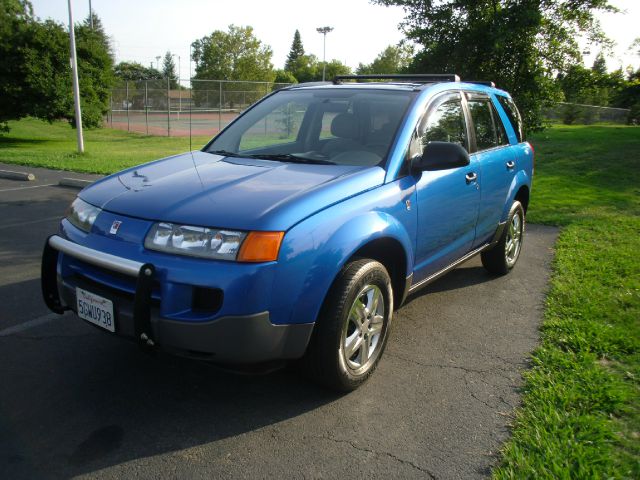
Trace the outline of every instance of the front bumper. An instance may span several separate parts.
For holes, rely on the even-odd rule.
[[[314,324],[293,324],[277,325],[271,323],[268,311],[247,315],[227,315],[205,322],[178,321],[162,317],[153,294],[156,270],[154,264],[137,262],[85,247],[53,234],[48,238],[44,248],[42,264],[42,291],[45,302],[52,311],[61,313],[69,309],[76,311],[76,286],[113,300],[116,326],[116,334],[134,339],[147,348],[159,347],[170,352],[225,363],[243,364],[264,362],[273,360],[298,358],[304,355]],[[69,256],[86,263],[115,273],[135,278],[136,286],[133,299],[97,283],[86,284],[77,279],[71,280],[61,278],[58,272],[59,254]]]

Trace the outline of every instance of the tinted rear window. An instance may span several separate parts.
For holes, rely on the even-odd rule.
[[[510,98],[498,95],[496,97],[498,101],[503,108],[516,134],[518,142],[524,141],[524,131],[522,119],[520,114],[514,102]]]
[[[467,94],[469,108],[473,122],[476,140],[476,146],[478,151],[480,151],[508,144],[503,125],[497,114],[493,105],[488,96]]]

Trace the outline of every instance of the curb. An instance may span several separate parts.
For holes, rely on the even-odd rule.
[[[89,180],[85,180],[73,178],[62,178],[58,183],[59,186],[77,188],[81,189],[93,183],[93,181]]]
[[[15,180],[28,181],[33,181],[36,179],[35,175],[31,173],[11,171],[7,170],[0,170],[0,178],[11,179]]]

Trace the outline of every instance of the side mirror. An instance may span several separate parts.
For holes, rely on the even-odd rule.
[[[469,154],[460,144],[440,141],[431,141],[425,146],[422,156],[418,155],[412,158],[411,162],[413,171],[430,171],[450,169],[469,165],[470,161]]]

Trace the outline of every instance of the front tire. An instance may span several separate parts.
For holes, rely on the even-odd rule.
[[[481,255],[482,264],[488,271],[497,275],[505,275],[514,267],[519,257],[521,251],[525,225],[525,216],[522,204],[518,201],[514,201],[510,210],[506,224],[501,236],[496,245],[489,250],[483,251]]]
[[[348,263],[341,271],[332,286],[323,305],[304,359],[308,372],[315,381],[331,389],[344,392],[352,391],[365,382],[375,369],[383,353],[387,340],[393,312],[393,292],[388,272],[381,263],[367,258]]]

